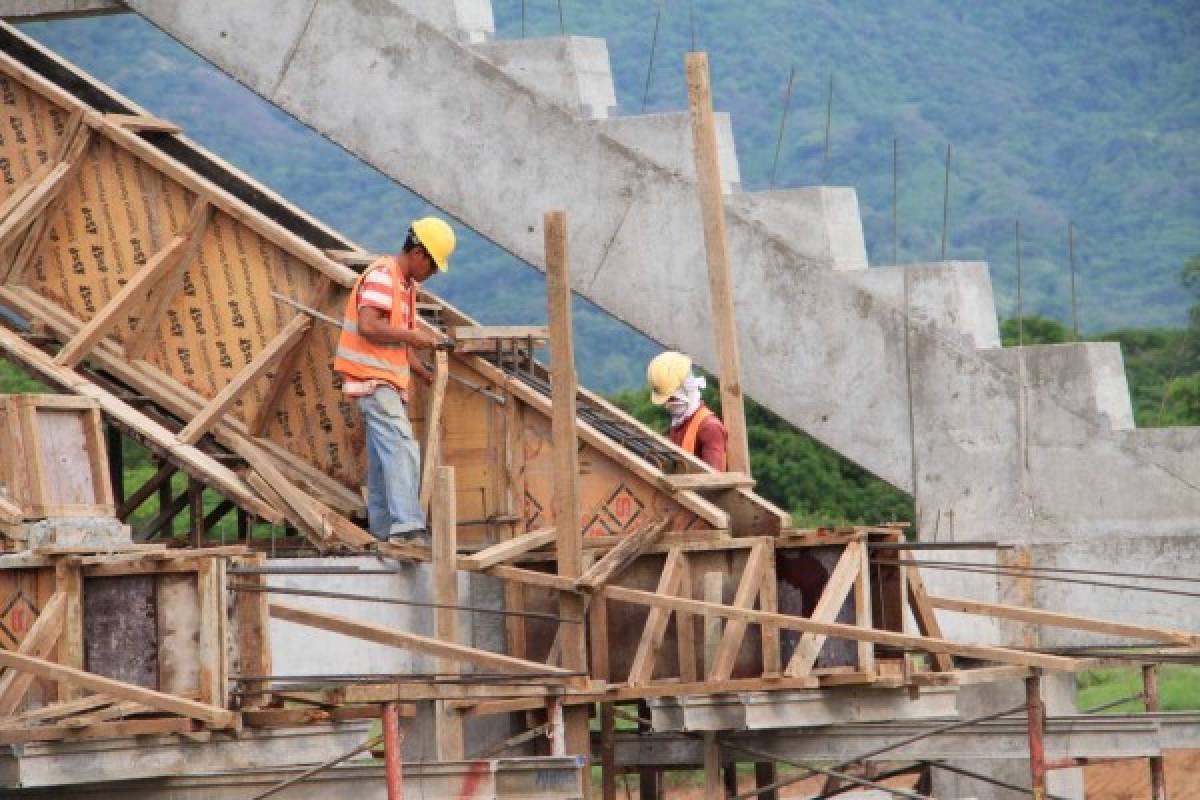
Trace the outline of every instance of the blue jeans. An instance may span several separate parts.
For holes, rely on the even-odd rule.
[[[368,493],[367,508],[370,533],[379,540],[386,540],[388,536],[425,528],[425,517],[419,503],[420,463],[419,446],[415,439],[404,402],[397,390],[383,385],[370,395],[358,398],[358,405],[365,423],[368,466]]]

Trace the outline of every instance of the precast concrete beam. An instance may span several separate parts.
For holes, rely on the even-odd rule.
[[[847,688],[796,692],[763,692],[656,698],[648,700],[654,731],[717,731],[823,727],[838,724],[946,717],[955,713],[957,688],[924,689],[916,699],[910,697],[907,689]]]
[[[835,271],[863,271],[869,266],[856,190],[849,187],[813,187],[737,193],[731,197],[730,206],[737,209],[748,218],[761,224],[772,234],[779,237],[800,255],[826,263]]]
[[[539,757],[460,762],[435,762],[408,761],[402,765],[404,796],[420,798],[464,797],[464,787],[469,787],[472,800],[577,800],[583,797],[583,766],[578,759],[570,757]],[[73,787],[57,787],[22,791],[14,796],[62,800],[159,800],[168,796],[172,800],[245,800],[297,775],[306,767],[293,766],[273,769],[250,769]],[[347,763],[305,778],[300,795],[286,792],[281,797],[303,797],[307,800],[386,800],[387,792],[383,765]]]
[[[1159,754],[1165,749],[1193,749],[1200,746],[1200,715],[1192,711],[1122,716],[1069,716],[1049,719],[1046,732],[1046,757],[1140,758]],[[843,725],[807,730],[796,729],[734,732],[721,735],[723,760],[748,760],[748,755],[738,752],[733,745],[741,744],[795,761],[833,761],[854,758],[863,753],[923,733],[950,720],[922,722],[885,722]],[[941,759],[986,762],[1028,758],[1028,741],[1025,720],[1019,717],[1009,721],[983,723],[945,735],[927,737],[880,755],[878,760],[893,761]],[[616,762],[618,766],[686,767],[703,764],[702,737],[680,733],[663,733],[651,735],[621,733],[616,735]]]
[[[593,37],[565,36],[558,37],[487,42],[473,46],[472,50],[494,64],[516,80],[563,106],[576,116],[585,119],[605,119],[617,104],[606,40]]]
[[[695,164],[689,115],[684,111],[606,118],[595,123],[602,132],[685,180],[695,181]],[[714,114],[717,138],[718,158],[723,193],[728,195],[740,186],[740,172],[731,117],[727,112],[718,112]]]
[[[119,0],[0,0],[0,17],[15,22],[41,18],[66,18],[106,13],[117,13],[128,11]]]
[[[198,735],[163,735],[18,744],[0,750],[0,787],[61,787],[109,781],[135,780],[165,776],[192,775],[236,769],[256,769],[320,763],[352,749],[363,742],[370,732],[371,720],[334,724],[320,724],[294,728],[246,729],[235,734],[213,731]]]

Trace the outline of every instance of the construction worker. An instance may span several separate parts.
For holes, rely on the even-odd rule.
[[[651,389],[651,399],[654,404],[664,406],[671,417],[670,439],[677,445],[704,461],[717,471],[724,472],[727,468],[727,452],[728,432],[722,421],[702,400],[701,392],[706,386],[705,378],[692,373],[692,360],[682,353],[666,351],[653,358],[647,367],[647,376]]]
[[[457,241],[454,232],[444,220],[428,216],[412,222],[400,254],[379,258],[359,276],[348,298],[333,368],[340,375],[343,393],[356,399],[366,427],[368,510],[369,533],[383,542],[429,544],[429,535],[419,499],[420,454],[407,413],[411,374],[415,373],[429,384],[433,380],[427,367],[409,351],[430,350],[439,344],[439,337],[418,327],[416,308],[417,285],[438,272],[445,272]]]

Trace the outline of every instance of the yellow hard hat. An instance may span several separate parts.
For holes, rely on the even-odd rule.
[[[692,366],[692,360],[687,356],[681,353],[673,351],[665,351],[650,361],[647,370],[647,379],[652,389],[651,399],[654,404],[663,405],[671,395],[680,387],[691,372]]]
[[[449,264],[449,259],[456,246],[456,237],[450,225],[442,219],[434,217],[426,217],[413,221],[411,229],[416,238],[430,256],[439,272],[447,272]]]

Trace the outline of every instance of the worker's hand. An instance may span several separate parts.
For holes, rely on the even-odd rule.
[[[414,359],[410,364],[410,368],[427,386],[432,385],[434,377],[428,366],[423,362],[418,359]]]
[[[441,337],[429,332],[420,329],[409,331],[408,341],[408,345],[416,349],[432,349],[441,341]]]

